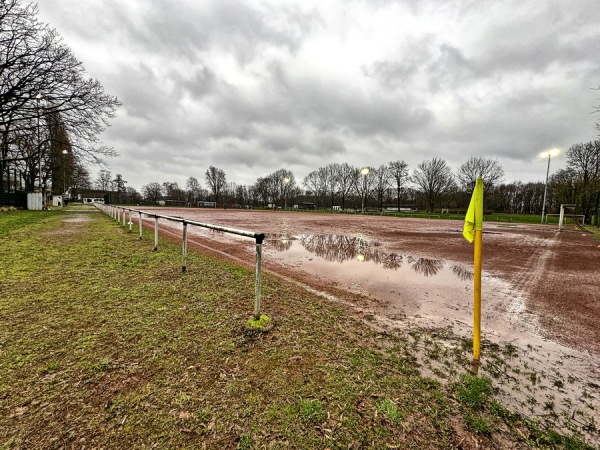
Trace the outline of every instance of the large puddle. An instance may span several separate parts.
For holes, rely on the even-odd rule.
[[[349,274],[354,273],[368,274],[371,279],[387,280],[391,277],[403,282],[416,282],[423,283],[423,277],[436,277],[436,281],[443,283],[456,283],[458,278],[461,282],[472,280],[474,274],[467,267],[456,263],[448,263],[443,260],[426,258],[392,252],[385,252],[380,249],[381,243],[373,242],[357,236],[331,235],[303,235],[292,237],[283,235],[267,234],[265,241],[265,247],[267,251],[272,249],[278,252],[289,252],[290,257],[313,260],[310,256],[316,256],[324,263],[329,262],[342,264],[344,272]]]

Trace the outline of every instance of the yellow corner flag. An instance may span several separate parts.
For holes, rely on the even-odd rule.
[[[473,276],[474,288],[473,317],[473,352],[474,368],[475,374],[479,364],[480,356],[481,314],[481,285],[482,263],[482,242],[483,208],[483,179],[479,177],[476,182],[468,210],[465,218],[465,222],[463,230],[463,236],[472,244],[474,240],[474,278]]]
[[[463,236],[471,243],[473,242],[476,229],[477,230],[482,230],[483,216],[483,181],[480,176],[476,181],[476,183],[466,215],[463,231]]]

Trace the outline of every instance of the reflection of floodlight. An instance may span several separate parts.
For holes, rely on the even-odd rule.
[[[365,256],[362,254],[358,254],[360,255],[357,255],[356,259],[360,262],[364,262],[365,260]]]
[[[553,149],[547,150],[539,154],[542,157],[547,157],[548,159],[546,179],[545,184],[543,204],[542,208],[541,223],[544,223],[544,218],[546,206],[547,191],[549,174],[550,160],[552,156],[556,156],[560,153],[560,149],[554,148]]]

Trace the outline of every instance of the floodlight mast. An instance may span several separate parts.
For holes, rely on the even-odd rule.
[[[548,157],[547,170],[545,184],[543,203],[541,219],[541,223],[544,223],[547,195],[549,171],[551,156],[556,156],[560,153],[559,149],[554,148],[543,152],[539,155],[542,157]]]

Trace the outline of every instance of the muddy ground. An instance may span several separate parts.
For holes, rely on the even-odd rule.
[[[307,284],[320,288],[330,287],[374,297],[382,315],[404,315],[435,326],[453,319],[470,323],[472,299],[472,269],[473,247],[462,236],[462,221],[457,221],[336,214],[259,211],[172,209],[160,208],[160,214],[183,217],[199,221],[266,233],[263,262],[266,268],[282,272]],[[571,227],[559,233],[554,225],[533,225],[486,222],[483,234],[483,274],[482,295],[483,333],[497,334],[508,340],[518,338],[510,333],[528,332],[572,348],[600,355],[600,249],[592,238]],[[213,240],[212,246],[253,264],[254,247],[252,239],[240,238],[190,227],[190,241]],[[405,274],[399,270],[407,265],[413,269]],[[456,277],[443,276],[450,268]],[[360,261],[361,249],[365,260]]]

